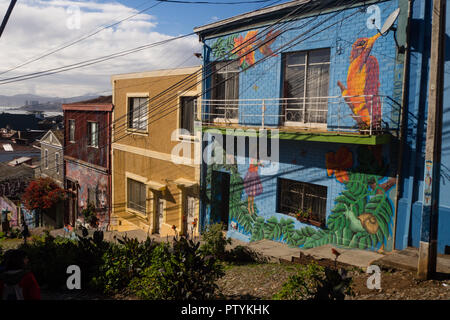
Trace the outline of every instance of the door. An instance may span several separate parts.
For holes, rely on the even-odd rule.
[[[184,232],[190,236],[195,236],[197,232],[198,222],[199,221],[195,222],[196,214],[196,198],[187,195],[187,199],[185,208],[186,212],[185,213],[186,219],[185,228]]]
[[[160,228],[163,223],[164,213],[164,200],[160,198],[157,198],[155,219],[155,230],[154,232],[158,234],[160,233]]]
[[[228,229],[229,216],[229,212],[230,176],[228,173],[213,171],[212,180],[212,196],[211,217],[210,219],[211,223],[220,223],[224,224],[225,228]]]

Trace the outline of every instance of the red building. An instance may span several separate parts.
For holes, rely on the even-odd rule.
[[[87,223],[82,212],[91,203],[95,206],[99,229],[105,230],[109,228],[111,208],[111,126],[113,105],[111,96],[97,98],[92,100],[63,105],[64,119],[64,142],[65,148],[64,152],[65,168],[65,185],[70,194],[64,222],[74,226],[76,222]]]

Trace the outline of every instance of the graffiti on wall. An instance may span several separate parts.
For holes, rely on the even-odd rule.
[[[327,219],[325,228],[318,228],[307,226],[296,228],[294,219],[288,216],[279,219],[274,215],[267,219],[257,214],[258,210],[253,198],[262,190],[262,186],[247,190],[248,185],[239,173],[237,164],[213,164],[208,167],[206,180],[208,184],[207,197],[211,196],[212,171],[227,171],[230,175],[230,212],[229,216],[231,226],[237,231],[250,237],[250,241],[256,241],[264,239],[283,242],[295,247],[301,247],[306,249],[328,244],[361,249],[382,250],[390,240],[393,228],[393,206],[388,192],[395,186],[395,179],[387,176],[389,167],[383,158],[381,146],[374,147],[359,146],[356,156],[348,148],[342,147],[335,152],[329,152],[326,156],[327,176],[331,179],[335,179],[344,185],[344,189],[334,200],[334,205]],[[251,164],[245,176],[256,178],[257,172]],[[356,158],[359,164],[353,163]],[[246,199],[243,192],[247,194]]]
[[[15,227],[19,226],[18,221],[17,206],[8,199],[1,197],[0,198],[0,210],[2,214],[2,221],[6,221],[6,218],[9,222],[9,225]]]
[[[352,117],[357,123],[360,129],[368,129],[371,125],[375,129],[379,128],[381,124],[381,102],[378,96],[380,84],[379,77],[379,67],[378,60],[370,54],[376,41],[382,35],[378,33],[370,38],[359,38],[353,43],[350,58],[350,64],[347,75],[347,87],[339,81],[337,83],[346,102],[353,113]]]
[[[269,30],[265,36],[258,36],[259,32],[258,30],[253,30],[245,33],[245,36],[241,34],[235,34],[219,38],[212,44],[211,49],[214,56],[217,60],[232,59],[239,59],[241,68],[245,69],[255,64],[255,54],[258,50],[264,57],[276,56],[271,47],[273,43],[281,33],[280,31]]]
[[[102,227],[108,224],[108,198],[107,194],[108,186],[108,175],[67,161],[67,168],[66,175],[69,179],[77,182],[79,186],[78,195],[78,205],[80,209],[80,212],[87,207],[89,203],[93,203],[98,210],[97,218],[99,219],[99,226]]]

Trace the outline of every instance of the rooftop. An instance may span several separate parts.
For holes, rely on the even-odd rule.
[[[62,107],[63,111],[69,110],[86,111],[112,111],[112,95],[108,96],[101,96],[97,98],[89,100],[71,103],[67,104],[63,104]]]
[[[260,23],[267,23],[268,20],[282,18],[291,13],[290,19],[295,16],[300,16],[313,13],[318,12],[317,3],[322,3],[322,7],[329,9],[333,9],[337,7],[336,0],[295,0],[289,2],[256,10],[238,15],[212,23],[194,28],[194,31],[201,37],[211,35],[217,36],[218,33],[227,31],[227,29],[240,27],[248,29],[250,25],[254,25]],[[340,6],[344,6],[347,2],[353,6],[361,5],[358,2],[370,3],[375,1],[357,1],[354,5],[355,0],[342,0]],[[292,11],[296,10],[295,13]]]

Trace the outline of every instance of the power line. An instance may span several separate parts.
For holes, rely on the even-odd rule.
[[[118,25],[143,13],[153,8],[162,3],[163,2],[159,1],[157,3],[149,7],[147,7],[139,11],[138,12],[118,21],[100,28],[99,30],[96,30],[71,42],[67,43],[40,56],[34,58],[5,71],[1,72],[0,71],[0,75],[4,74],[22,67],[42,59],[55,53],[70,47],[95,35],[105,30]]]
[[[156,0],[156,1],[172,3],[191,4],[205,4],[224,5],[233,5],[246,4],[250,4],[265,3],[270,1],[272,0],[262,0],[246,1],[226,2],[203,1],[192,1],[172,0]]]
[[[295,38],[288,43],[276,50],[276,52],[278,52],[285,48],[287,45],[293,42],[302,36],[310,32],[316,28],[318,26],[314,26],[314,27],[300,35]],[[117,140],[110,142],[113,143],[124,138],[133,133],[128,133],[121,137]],[[324,29],[319,31],[314,34],[313,35],[317,34],[336,24],[340,22],[339,20],[337,23],[332,24]],[[172,110],[158,118],[153,121],[156,121],[169,114],[175,110]],[[319,24],[320,25],[331,19],[333,17],[340,13],[338,11],[336,14],[329,18]],[[261,59],[255,63],[255,65],[265,60],[271,57],[266,57],[262,59]],[[208,92],[214,88],[210,88],[207,90],[202,92],[201,94],[206,94],[204,93]],[[188,79],[194,75],[196,75],[196,73],[195,73],[185,77]],[[158,95],[160,95],[168,92],[168,90],[165,90]],[[172,100],[177,97],[176,96],[172,96],[174,97],[168,99],[168,100]],[[118,119],[116,120],[115,118],[115,121],[111,124],[114,125],[117,121],[118,123]],[[289,48],[297,44],[299,43],[295,43],[288,47]],[[122,118],[127,116],[129,112],[123,116],[119,117]],[[348,16],[341,20],[341,21],[346,19],[350,16]],[[183,90],[186,91],[190,89],[188,88]],[[105,146],[107,145],[100,147],[101,148],[107,147]],[[151,100],[149,99],[148,98],[147,103]],[[311,22],[306,22],[305,25],[309,23]],[[258,49],[258,47],[253,50],[253,51]],[[239,73],[244,71],[245,70],[241,70]],[[193,85],[194,86],[198,85],[198,83]],[[162,102],[160,105],[165,103],[166,102]],[[245,55],[249,53],[247,52],[246,51]],[[341,11],[345,10],[345,8],[341,10]],[[305,39],[301,40],[299,41],[304,41]],[[155,98],[156,97],[151,98],[154,100]],[[355,3],[357,1],[356,0],[353,2]],[[151,121],[151,123],[146,124],[148,125],[152,123]],[[167,108],[165,109],[169,109],[171,108]],[[351,6],[352,4],[348,5]],[[260,44],[263,45],[264,43]],[[239,59],[240,57],[236,58]],[[159,108],[156,109],[160,109],[160,106]],[[267,28],[270,29],[270,27]],[[252,67],[254,66],[253,64]]]
[[[0,26],[0,38],[7,24],[11,14],[14,8],[17,1],[18,0],[11,0],[11,1],[6,13],[1,25]]]
[[[171,91],[169,90],[174,90],[192,77],[196,77],[199,76],[199,72],[203,72],[201,70],[200,71],[189,75],[183,79],[175,85],[171,86],[170,89],[166,89],[164,90],[156,96],[150,99],[154,100],[167,93]],[[298,8],[289,13],[285,16],[266,28],[267,32],[271,31],[271,27],[294,13],[300,9]],[[243,42],[238,48],[241,47],[238,51],[243,49],[247,43],[251,42],[256,41],[256,37],[253,39],[249,39]],[[262,42],[259,46],[255,47],[253,51],[257,50],[261,46],[266,42]],[[127,117],[130,112],[127,112],[126,114],[120,117],[120,119]],[[115,119],[115,121],[110,125],[113,125],[118,122],[119,119]],[[124,136],[119,139],[121,139],[131,134],[130,132]],[[236,48],[229,51],[236,53]],[[192,86],[197,86],[199,82],[197,82]],[[259,38],[265,37],[263,33]],[[149,99],[144,103],[146,104],[151,100]],[[176,95],[168,99],[172,100]],[[99,148],[103,148],[107,147],[105,145]],[[102,129],[108,129],[106,126]],[[190,90],[185,88],[182,90]],[[210,65],[211,65],[215,62],[211,62]],[[295,19],[288,22],[295,21]],[[149,109],[145,112],[148,113]],[[248,55],[248,52],[244,53]],[[128,122],[125,122],[125,126],[126,124]],[[309,23],[307,22],[305,25]],[[210,88],[208,91],[212,89]],[[283,23],[286,24],[287,22]],[[240,57],[236,58],[239,59]],[[223,68],[226,66],[222,67]]]
[[[134,53],[154,47],[166,44],[170,42],[184,38],[194,35],[194,33],[187,34],[172,38],[157,42],[151,43],[141,46],[97,58],[92,59],[65,66],[32,73],[20,76],[12,77],[8,78],[0,79],[0,85],[23,81],[40,77],[55,74],[72,70],[84,67],[106,61]]]

